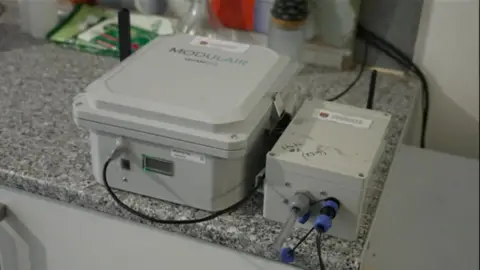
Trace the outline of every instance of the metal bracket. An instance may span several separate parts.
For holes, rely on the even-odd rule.
[[[6,216],[6,214],[7,206],[4,204],[0,203],[0,222],[4,220]]]

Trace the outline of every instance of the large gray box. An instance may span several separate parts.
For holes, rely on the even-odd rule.
[[[74,101],[75,122],[89,129],[93,172],[97,180],[103,184],[102,173],[103,165],[120,138],[127,146],[129,151],[121,157],[129,162],[129,167],[120,160],[112,163],[107,172],[108,183],[113,187],[210,211],[223,209],[242,199],[253,184],[254,177],[263,167],[267,150],[263,139],[267,129],[275,123],[274,100],[282,100],[281,104],[288,104],[294,94],[290,82],[299,70],[300,66],[264,47],[179,34],[158,38],[128,58],[112,70],[88,86],[87,91],[77,96]]]

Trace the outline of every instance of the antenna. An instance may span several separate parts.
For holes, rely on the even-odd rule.
[[[377,71],[375,70],[373,70],[371,74],[370,80],[370,84],[369,91],[368,95],[366,108],[369,109],[373,109],[374,98],[375,94],[376,87]]]
[[[131,55],[131,39],[130,28],[131,30],[130,23],[130,14],[128,9],[124,8],[118,12],[118,21],[119,39],[118,48],[121,62]]]

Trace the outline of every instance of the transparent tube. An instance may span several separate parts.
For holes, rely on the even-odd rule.
[[[176,27],[176,32],[199,36],[203,36],[211,38],[226,40],[238,40],[234,31],[223,26],[211,8],[209,0],[190,0],[191,2],[190,8],[186,14],[182,16]]]
[[[290,214],[283,226],[281,231],[279,235],[275,241],[273,245],[274,250],[279,251],[280,251],[283,246],[284,243],[291,234],[296,221],[297,216],[294,212],[290,212]]]

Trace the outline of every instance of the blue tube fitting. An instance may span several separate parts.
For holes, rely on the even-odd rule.
[[[335,202],[337,201],[329,200],[328,199],[324,201],[323,200],[322,207],[330,207],[334,209],[336,213],[337,211],[338,213],[339,207],[339,203]]]
[[[322,206],[320,210],[320,214],[316,219],[314,222],[314,228],[318,231],[320,231],[324,233],[328,231],[332,226],[332,220],[335,218],[338,211],[340,207],[340,203],[337,199],[333,198],[327,198],[322,202]]]
[[[295,259],[295,254],[293,250],[289,247],[285,247],[281,249],[280,254],[280,258],[283,263],[292,263]]]
[[[321,214],[316,219],[314,223],[314,228],[318,231],[320,231],[324,233],[328,231],[332,226],[332,218],[327,215]]]
[[[298,218],[297,220],[300,224],[304,224],[310,219],[311,215],[311,214],[312,213],[308,212],[306,214]]]

